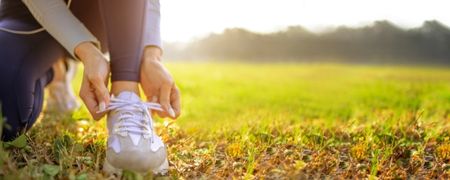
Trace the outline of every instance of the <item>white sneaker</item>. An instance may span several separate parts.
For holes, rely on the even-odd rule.
[[[166,149],[164,144],[159,136],[155,132],[153,128],[153,121],[149,109],[162,111],[160,104],[142,102],[138,96],[132,92],[125,91],[119,94],[116,98],[112,97],[110,104],[105,111],[109,111],[107,122],[108,133],[109,135],[107,144],[106,157],[103,169],[106,173],[111,174],[115,173],[120,175],[124,169],[140,173],[145,173],[151,170],[155,174],[163,175],[167,173],[169,168],[168,163]]]
[[[47,99],[47,110],[57,112],[72,112],[80,107],[80,105],[77,101],[72,87],[71,83],[75,75],[77,70],[77,63],[70,60],[68,61],[62,60],[53,65],[53,70],[57,73],[62,77],[55,77],[54,79],[48,86],[49,97]]]

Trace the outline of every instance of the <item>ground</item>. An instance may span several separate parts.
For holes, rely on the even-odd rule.
[[[169,63],[168,67],[174,75],[183,95],[183,115],[176,121],[158,119],[157,129],[169,147],[170,177],[175,179],[220,178],[252,179],[311,178],[339,177],[344,178],[450,178],[450,69],[443,67],[417,67],[317,64],[254,64],[232,63]],[[0,174],[2,178],[13,178],[99,179],[108,177],[101,171],[104,158],[106,139],[105,120],[97,121],[90,120],[87,110],[83,108],[72,114],[44,113],[38,123],[25,135],[13,142],[4,143],[0,153]],[[137,174],[125,172],[124,179],[147,179]],[[73,83],[78,90],[81,72]]]

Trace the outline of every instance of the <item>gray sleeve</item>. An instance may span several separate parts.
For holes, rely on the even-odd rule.
[[[51,35],[68,51],[75,59],[74,51],[76,46],[83,42],[93,42],[96,46],[100,48],[100,44],[98,40],[92,34],[71,12],[67,7],[63,0],[22,0],[36,19],[50,35]]]
[[[156,46],[162,49],[162,45],[160,29],[160,4],[159,0],[148,0],[146,16],[145,29],[144,45],[147,46]]]

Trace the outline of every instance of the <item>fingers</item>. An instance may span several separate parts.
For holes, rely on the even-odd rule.
[[[103,96],[102,92],[96,89],[95,89],[93,93],[95,94],[95,97],[93,97],[97,100],[98,104],[97,102],[98,107],[97,111],[104,111],[106,108],[106,101]]]
[[[158,103],[158,96],[157,96],[153,94],[146,94],[147,102],[156,103]],[[163,117],[158,113],[161,111],[151,111],[153,115],[156,114],[158,114],[158,116]],[[152,91],[147,89],[148,90],[144,90],[144,92],[154,92],[156,91]]]
[[[168,113],[169,116],[173,118],[175,117],[175,113],[172,107],[171,108],[170,99],[171,93],[172,91],[173,83],[165,83],[167,84],[163,84],[160,89],[160,94],[159,101],[164,111]]]
[[[174,119],[178,118],[180,116],[181,112],[181,95],[179,90],[177,86],[175,84],[172,89],[171,98],[171,105],[175,113],[175,115]]]
[[[92,85],[95,90],[96,99],[98,100],[99,104],[99,110],[103,111],[108,103],[109,105],[110,97],[110,96],[108,88],[106,86],[106,80],[99,75],[95,75],[97,76],[90,77],[89,80],[90,84]]]
[[[161,117],[163,118],[168,117],[174,119],[178,118],[181,113],[181,97],[180,92],[177,86],[175,85],[170,86],[172,87],[167,87],[161,88],[160,93],[159,103],[160,103],[164,111],[157,111],[156,114]],[[158,102],[158,99],[155,95],[152,99],[152,102]],[[168,95],[167,93],[169,88],[170,88],[170,92]],[[169,96],[168,100],[167,96]]]
[[[101,114],[97,113],[98,109],[99,109],[97,100],[96,96],[94,92],[95,91],[94,88],[90,87],[89,81],[85,78],[84,77],[82,84],[79,95],[85,104],[88,110],[92,116],[95,120],[99,120],[104,114]]]

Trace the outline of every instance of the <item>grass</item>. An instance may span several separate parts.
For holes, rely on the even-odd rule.
[[[450,72],[449,68],[366,66],[328,64],[323,65],[211,63],[168,63],[169,67],[183,93],[183,115],[176,121],[158,120],[157,129],[168,145],[170,166],[170,177],[176,179],[208,178],[267,179],[293,178],[325,178],[329,177],[382,179],[429,178],[450,178]],[[24,178],[93,179],[106,178],[101,169],[104,158],[106,139],[105,120],[97,122],[90,120],[85,108],[70,115],[65,115],[47,112],[27,134],[14,142],[4,143],[0,153],[0,173],[2,178]],[[138,179],[147,178],[129,172],[124,175],[124,179]],[[74,82],[75,89],[79,88],[80,74]]]

